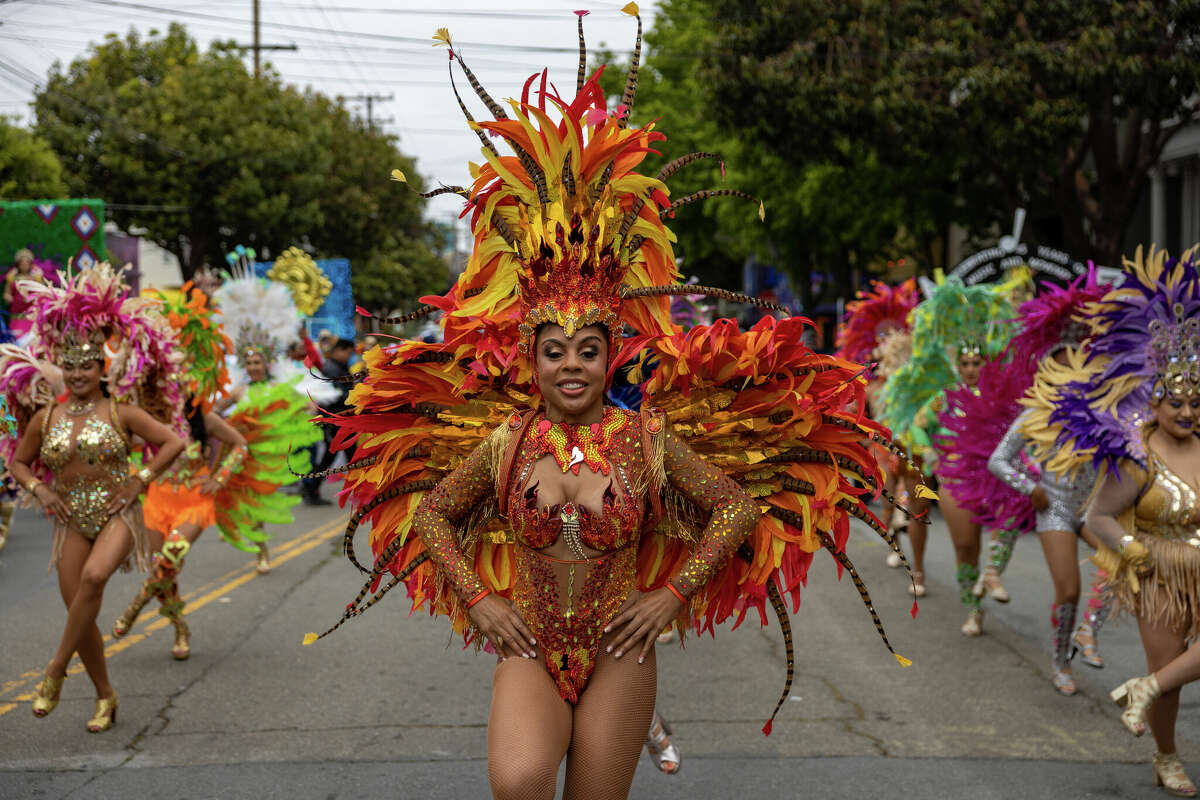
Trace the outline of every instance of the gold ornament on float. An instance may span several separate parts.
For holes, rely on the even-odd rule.
[[[284,251],[276,260],[266,275],[268,279],[282,283],[287,286],[300,313],[306,317],[312,316],[321,306],[332,289],[332,284],[309,255],[297,247],[293,246]]]

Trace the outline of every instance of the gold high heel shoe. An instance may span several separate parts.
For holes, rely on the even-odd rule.
[[[175,660],[187,660],[190,655],[190,630],[186,622],[181,619],[173,620],[175,627],[175,638],[172,650],[172,655]]]
[[[256,570],[259,574],[266,574],[270,572],[271,568],[267,547],[265,543],[260,543],[257,557]]]
[[[1179,797],[1197,797],[1197,788],[1187,775],[1183,765],[1177,753],[1164,754],[1156,753],[1153,760],[1153,766],[1156,786],[1160,786],[1169,794]]]
[[[65,681],[66,676],[55,679],[46,674],[36,690],[36,696],[32,704],[32,713],[38,718],[44,717],[51,713],[58,704],[62,686]]]
[[[95,715],[87,722],[87,730],[92,733],[97,733],[109,730],[115,722],[118,709],[118,697],[115,691],[109,698],[97,698],[96,703]]]
[[[1111,698],[1116,704],[1126,707],[1120,718],[1127,729],[1135,736],[1142,736],[1146,729],[1146,713],[1155,700],[1162,694],[1155,675],[1130,679],[1110,693]]]
[[[142,610],[151,597],[151,592],[144,583],[138,593],[124,612],[114,623],[112,630],[113,638],[121,638],[128,633],[136,621]]]

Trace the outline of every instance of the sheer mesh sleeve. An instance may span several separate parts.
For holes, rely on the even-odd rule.
[[[1036,481],[1027,471],[1020,457],[1028,441],[1021,429],[1030,411],[1025,411],[1012,423],[988,459],[987,466],[990,473],[1017,492],[1027,496],[1032,494],[1037,485]]]
[[[413,516],[412,529],[421,537],[430,555],[464,602],[468,602],[485,588],[475,571],[472,562],[459,546],[458,526],[473,510],[496,492],[492,467],[492,441],[488,440],[475,449],[459,467],[422,498]]]
[[[685,597],[689,597],[704,586],[753,530],[760,516],[759,507],[738,485],[717,468],[705,462],[668,428],[664,432],[664,468],[670,485],[710,516],[700,542],[671,582]]]
[[[1114,550],[1119,549],[1122,537],[1133,532],[1126,529],[1119,518],[1135,505],[1148,477],[1140,467],[1126,461],[1121,463],[1119,477],[1107,471],[1102,476],[1086,515],[1086,524],[1107,547]]]

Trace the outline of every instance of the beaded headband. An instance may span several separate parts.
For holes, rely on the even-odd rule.
[[[1151,339],[1147,354],[1154,369],[1152,396],[1159,401],[1169,394],[1174,399],[1200,396],[1200,319],[1187,317],[1182,303],[1175,303],[1172,308],[1173,322],[1169,323],[1161,319],[1150,320],[1149,329]]]
[[[262,327],[255,325],[244,325],[239,331],[237,338],[237,353],[239,361],[243,369],[251,356],[260,356],[268,365],[275,360],[277,348],[274,338]]]
[[[54,349],[54,359],[59,366],[65,368],[76,367],[94,361],[105,362],[105,344],[109,338],[109,331],[101,329],[83,333],[75,331],[65,331]]]

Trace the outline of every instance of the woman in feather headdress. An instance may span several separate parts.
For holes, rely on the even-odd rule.
[[[947,394],[955,390],[974,392],[985,359],[998,355],[1009,339],[1012,315],[1007,286],[987,284],[965,285],[956,277],[940,278],[938,283],[930,286],[926,297],[911,313],[913,351],[910,360],[888,378],[883,390],[884,420],[925,467],[941,477],[948,456],[940,439],[945,422],[938,416],[946,409]],[[968,613],[961,632],[972,637],[981,635],[983,614],[976,586],[982,577],[979,568],[982,529],[958,502],[953,491],[940,490],[939,506],[955,546],[959,595]],[[910,535],[915,550],[925,539]]]
[[[1085,521],[1104,546],[1093,558],[1108,574],[1107,590],[1113,593],[1115,609],[1136,616],[1151,674],[1129,680],[1112,693],[1114,700],[1127,705],[1121,721],[1138,737],[1149,727],[1159,750],[1153,760],[1156,783],[1177,796],[1194,796],[1197,792],[1176,752],[1174,731],[1181,686],[1200,677],[1200,652],[1194,644],[1200,632],[1200,452],[1200,284],[1196,247],[1176,261],[1153,248],[1144,256],[1140,247],[1123,284],[1089,308],[1090,346],[1085,350],[1069,350],[1066,364],[1041,374],[1030,401],[1042,424],[1028,428],[1037,446],[1036,456],[1058,474],[1073,475],[1088,463],[1099,472],[1099,481]]]
[[[0,382],[10,408],[21,407],[19,438],[10,466],[12,477],[54,516],[54,539],[51,566],[56,568],[68,615],[61,642],[36,691],[32,713],[43,718],[56,707],[69,662],[77,651],[97,689],[96,709],[86,728],[93,733],[108,730],[115,721],[119,702],[107,676],[102,635],[95,623],[105,585],[113,572],[133,555],[140,569],[146,569],[146,548],[138,497],[183,448],[183,441],[167,426],[178,423],[181,399],[172,386],[174,337],[139,298],[130,298],[118,274],[103,264],[70,277],[61,289],[30,281],[17,284],[35,308],[33,358],[51,361],[61,369],[69,397],[60,404],[48,390],[44,371],[19,351],[6,350],[0,360]],[[131,437],[139,436],[154,454],[135,475],[130,472]]]
[[[888,434],[858,413],[866,400],[860,366],[816,354],[802,344],[806,320],[765,318],[747,332],[728,319],[680,331],[671,324],[667,296],[702,294],[749,301],[730,292],[680,283],[664,219],[692,201],[739,191],[702,192],[670,202],[665,182],[678,168],[713,154],[694,154],[667,164],[654,178],[636,171],[662,133],[627,124],[636,85],[636,53],[621,105],[610,111],[596,75],[587,79],[582,54],[573,101],[560,96],[542,72],[505,111],[482,87],[454,47],[449,52],[489,110],[489,120],[471,123],[483,147],[484,165],[472,165],[473,184],[433,190],[465,197],[475,238],[471,260],[453,288],[411,317],[442,310],[442,343],[405,342],[368,352],[366,377],[350,393],[351,412],[333,418],[336,445],[354,445],[358,459],[346,467],[341,499],[356,509],[345,539],[346,555],[359,567],[352,536],[361,522],[372,522],[373,568],[336,628],[375,604],[402,581],[416,605],[447,616],[466,641],[497,653],[488,736],[488,774],[495,798],[553,798],[559,764],[567,756],[565,797],[625,798],[653,712],[656,692],[655,639],[668,623],[702,630],[774,606],[792,661],[784,591],[796,600],[814,550],[829,550],[870,600],[844,550],[851,516],[864,520],[890,542],[887,530],[864,505],[883,479],[871,445]],[[614,369],[632,359],[646,369],[643,410],[629,412],[602,402]],[[444,29],[434,41],[451,47]]]
[[[307,447],[322,439],[320,429],[311,422],[316,401],[332,387],[291,365],[283,351],[300,325],[300,315],[285,284],[255,277],[250,260],[234,262],[233,274],[213,295],[222,329],[232,332],[239,376],[228,393],[215,407],[219,410],[232,409],[231,424],[246,437],[254,467],[244,474],[255,476],[249,485],[257,487],[251,494],[237,493],[237,512],[223,520],[218,514],[218,526],[224,539],[238,548],[256,554],[259,574],[270,572],[267,524],[292,524],[298,497],[273,490],[294,480],[292,469],[311,470]],[[295,459],[289,467],[288,452],[295,452]]]
[[[944,416],[946,446],[956,457],[947,460],[940,476],[953,496],[985,528],[1005,532],[1005,539],[1037,530],[1055,588],[1052,610],[1052,685],[1065,696],[1077,692],[1069,666],[1076,650],[1082,649],[1085,664],[1102,667],[1095,639],[1107,615],[1101,594],[1094,589],[1079,628],[1075,629],[1076,607],[1081,593],[1076,540],[1083,536],[1093,548],[1097,542],[1082,524],[1083,506],[1094,485],[1094,473],[1068,478],[1034,463],[1028,455],[1029,439],[1026,428],[1040,425],[1033,410],[1025,410],[1020,401],[1033,385],[1040,366],[1066,363],[1066,348],[1077,347],[1086,335],[1086,325],[1076,319],[1089,303],[1099,299],[1106,290],[1096,282],[1094,270],[1064,288],[1046,284],[1038,296],[1020,305],[1017,321],[1018,331],[1000,357],[987,363],[981,372],[977,392],[959,390],[948,394],[948,411]]]
[[[243,471],[248,447],[245,437],[212,410],[212,402],[226,381],[225,356],[233,347],[214,320],[205,295],[188,282],[175,298],[156,292],[149,296],[158,301],[157,309],[177,333],[184,362],[179,380],[186,397],[187,446],[182,454],[147,489],[143,506],[144,520],[154,552],[151,561],[151,573],[111,631],[115,639],[127,635],[145,604],[154,596],[161,604],[160,613],[170,621],[176,631],[171,653],[179,661],[190,656],[190,630],[183,619],[184,603],[179,594],[177,578],[188,552],[203,530],[216,522],[218,506],[230,506],[229,495],[237,474]],[[210,468],[222,447],[226,450],[217,470]]]

